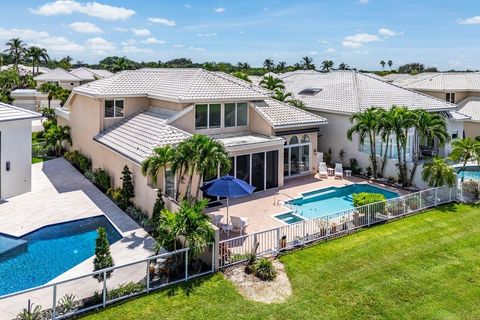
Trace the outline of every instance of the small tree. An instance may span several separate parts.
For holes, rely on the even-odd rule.
[[[110,247],[107,236],[105,228],[99,227],[97,230],[98,236],[96,240],[95,257],[93,262],[94,266],[94,271],[100,270],[114,266],[114,262],[110,251]],[[99,281],[97,282],[102,282],[104,279],[104,273],[96,274],[93,277]],[[112,271],[106,272],[106,277],[110,278]]]
[[[122,172],[122,178],[121,176],[122,183],[121,194],[122,196],[123,208],[127,207],[131,199],[135,196],[134,191],[134,187],[132,181],[132,173],[129,169],[127,165],[125,165]]]
[[[160,223],[161,213],[162,211],[165,207],[165,203],[160,189],[157,194],[157,198],[154,205],[152,213],[152,217],[151,220],[153,224],[153,227],[158,228],[158,227]]]

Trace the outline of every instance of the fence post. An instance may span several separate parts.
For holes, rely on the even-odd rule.
[[[147,260],[146,267],[146,292],[148,293],[150,290],[150,260]]]
[[[211,253],[212,255],[212,262],[211,260],[212,265],[211,274],[215,273],[216,267],[215,259],[216,255],[216,247],[219,246],[215,243],[212,243]],[[218,259],[217,260],[218,262]]]
[[[213,270],[217,271],[219,270],[221,263],[223,266],[223,261],[220,261],[220,259],[224,259],[220,256],[220,229],[217,227],[215,227],[214,242],[212,249],[212,255],[215,256],[211,259],[214,259],[215,263],[214,264],[215,269]]]
[[[188,247],[187,250],[185,252],[185,281],[189,280],[188,279]]]
[[[369,228],[370,226],[370,217],[371,211],[370,209],[371,205],[367,205],[367,224]]]
[[[53,295],[52,312],[52,319],[55,320],[56,318],[56,310],[57,292],[57,285],[56,283],[53,287]]]
[[[303,244],[305,244],[306,240],[305,241],[306,234],[306,230],[304,229],[306,229],[305,225],[306,221],[305,219],[302,223],[302,236]]]
[[[281,239],[280,232],[280,228],[282,227],[278,227],[276,230],[276,251],[279,252],[281,247],[280,244],[280,237]]]
[[[106,299],[107,287],[106,282],[107,274],[105,270],[103,273],[103,292],[102,296],[103,306],[104,308],[106,305]]]
[[[422,193],[422,191],[419,192],[420,206],[418,207],[420,207],[418,211],[422,210],[423,208]]]

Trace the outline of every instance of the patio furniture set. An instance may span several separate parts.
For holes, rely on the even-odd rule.
[[[334,176],[335,178],[339,177],[337,178],[343,179],[343,177],[348,178],[352,177],[351,176],[352,172],[351,170],[345,170],[344,171],[343,166],[340,162],[335,164],[335,168],[328,168],[325,162],[320,162],[319,165],[319,176],[321,177],[323,176],[328,178],[328,176]]]
[[[239,232],[241,236],[245,231],[248,225],[248,218],[232,216],[228,217],[230,221],[225,222],[227,223],[222,223],[224,216],[219,214],[214,214],[212,213],[207,215],[210,217],[212,223],[219,228],[220,228],[221,232],[228,233],[231,231],[234,232]]]

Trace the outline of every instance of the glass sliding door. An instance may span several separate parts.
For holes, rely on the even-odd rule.
[[[255,191],[254,192],[265,190],[265,152],[260,152],[262,153],[258,153],[252,154],[252,181],[251,185],[255,187]]]
[[[290,147],[290,175],[300,174],[300,147],[296,146],[294,147]]]
[[[274,188],[278,187],[278,152],[277,150],[275,151],[270,151],[266,153],[266,189]]]
[[[300,172],[308,172],[310,167],[310,151],[309,153],[310,148],[309,145],[304,145],[300,147],[301,156],[300,154]]]
[[[175,190],[175,175],[171,169],[167,169],[166,171],[165,184],[165,195],[171,198],[175,197],[174,196]]]
[[[236,169],[235,167],[236,178],[243,180],[248,183],[250,184],[250,155],[242,155],[236,157]]]
[[[288,148],[284,148],[284,176],[289,176],[290,174],[290,157],[289,159],[290,149]]]
[[[311,141],[309,136],[305,134],[300,141],[297,136],[292,136],[289,141],[289,144],[284,147],[284,175],[285,177],[297,175],[303,173],[307,173],[310,171],[311,157]]]

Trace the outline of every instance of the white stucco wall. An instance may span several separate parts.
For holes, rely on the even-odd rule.
[[[0,152],[0,180],[1,184],[0,197],[4,199],[31,191],[31,120],[18,120],[16,121],[0,122],[1,141]],[[6,165],[10,161],[10,170],[6,171]]]

